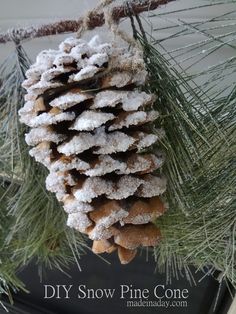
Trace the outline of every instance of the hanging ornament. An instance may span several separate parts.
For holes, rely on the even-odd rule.
[[[163,163],[163,155],[159,152],[151,153],[150,149],[164,133],[161,129],[153,134],[149,124],[158,118],[158,112],[153,109],[154,95],[141,91],[147,77],[141,50],[134,48],[130,50],[126,48],[118,48],[109,43],[101,44],[97,35],[89,42],[74,38],[68,38],[59,45],[59,50],[43,50],[37,57],[36,62],[27,72],[23,86],[27,91],[24,107],[19,111],[20,121],[32,128],[25,136],[27,144],[34,147],[28,153],[48,168],[49,174],[45,181],[47,189],[56,194],[57,199],[61,202],[68,216],[67,225],[87,235],[93,242],[92,249],[95,253],[112,252],[117,249],[120,261],[124,264],[132,260],[139,246],[156,246],[160,239],[160,230],[151,222],[166,210],[159,196],[166,191],[166,179],[156,174]]]

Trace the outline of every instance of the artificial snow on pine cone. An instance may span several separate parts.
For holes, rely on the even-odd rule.
[[[166,191],[166,180],[157,173],[163,163],[163,155],[159,152],[151,153],[150,148],[159,140],[163,133],[161,129],[153,133],[149,124],[158,118],[158,112],[153,109],[154,96],[141,90],[147,77],[141,50],[137,49],[117,48],[109,43],[101,44],[97,35],[89,42],[74,38],[68,38],[59,45],[59,50],[43,50],[37,57],[36,62],[27,72],[23,86],[27,91],[24,107],[19,111],[20,121],[32,128],[25,136],[27,144],[34,147],[28,153],[49,169],[49,174],[46,180],[46,186],[49,191],[54,192],[68,214],[67,225],[87,235],[93,242],[92,248],[95,253],[112,252],[117,249],[121,263],[127,263],[133,259],[139,246],[156,246],[160,239],[160,230],[151,222],[166,210],[159,196]]]

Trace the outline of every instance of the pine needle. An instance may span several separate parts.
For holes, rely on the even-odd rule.
[[[160,144],[166,153],[166,163],[163,170],[169,181],[167,199],[169,206],[168,212],[156,221],[163,234],[163,240],[154,251],[159,270],[164,270],[167,275],[167,280],[171,282],[171,277],[177,277],[181,274],[183,269],[187,278],[192,282],[192,276],[187,265],[194,265],[203,271],[206,265],[222,272],[223,276],[236,286],[235,243],[236,216],[235,211],[235,187],[236,183],[235,150],[236,127],[235,125],[236,85],[231,86],[223,95],[211,86],[219,84],[219,75],[224,78],[227,72],[222,72],[222,68],[228,61],[224,64],[215,65],[213,75],[200,86],[194,81],[192,76],[186,73],[183,69],[179,70],[172,66],[174,57],[169,59],[158,49],[144,39],[149,36],[139,34],[139,40],[143,47],[150,78],[148,89],[157,95],[156,109],[160,112],[162,119],[161,123],[166,131],[165,140]],[[234,74],[236,69],[236,62],[232,60],[230,66]],[[204,72],[200,72],[195,77],[200,77]],[[180,62],[176,62],[178,68]]]
[[[29,60],[21,46],[17,45],[15,53],[6,60],[0,68],[2,75],[2,84],[0,88],[0,119],[1,123],[0,158],[0,198],[1,202],[0,243],[0,294],[6,292],[10,298],[9,289],[23,289],[23,284],[16,278],[16,272],[23,266],[27,264],[33,259],[39,266],[57,268],[64,272],[66,267],[79,258],[84,251],[84,239],[82,235],[66,226],[66,216],[61,206],[52,194],[46,191],[45,182],[47,171],[29,156],[27,146],[24,139],[25,127],[18,122],[18,111],[23,105],[23,90],[20,85],[24,79],[24,74],[29,65]]]

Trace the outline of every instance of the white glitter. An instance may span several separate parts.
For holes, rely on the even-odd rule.
[[[70,129],[74,130],[83,131],[89,131],[99,127],[106,123],[106,122],[115,118],[114,114],[106,113],[91,111],[84,111],[84,112],[80,114],[80,115],[71,126]]]
[[[66,136],[62,134],[59,134],[47,127],[39,127],[37,128],[31,129],[31,131],[29,133],[25,134],[25,139],[27,144],[31,146],[34,146],[44,141],[52,142],[56,143],[60,143],[62,141],[66,139]]]

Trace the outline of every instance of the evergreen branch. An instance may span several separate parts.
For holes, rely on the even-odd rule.
[[[169,62],[151,45],[140,35],[139,40],[143,46],[150,77],[149,89],[158,95],[156,109],[161,113],[163,126],[166,131],[166,137],[163,143],[167,157],[163,171],[166,175],[169,183],[167,198],[169,205],[168,212],[156,221],[163,234],[163,240],[154,252],[159,268],[166,271],[168,280],[171,281],[172,276],[178,277],[185,270],[187,278],[192,280],[192,276],[187,265],[194,265],[198,268],[204,269],[208,264],[211,269],[206,271],[211,273],[215,269],[222,271],[223,277],[227,279],[236,287],[235,242],[236,218],[235,214],[236,200],[234,191],[236,183],[236,172],[234,156],[236,148],[236,127],[235,123],[236,109],[236,85],[229,94],[222,97],[217,94],[207,98],[199,86],[194,88],[190,77],[186,82],[184,76],[174,69],[169,67]],[[221,66],[219,66],[217,74],[221,71]],[[236,69],[236,64],[234,64],[234,72]]]
[[[0,34],[0,44],[6,43],[10,41],[15,41],[19,42],[26,39],[29,39],[52,35],[62,34],[63,33],[76,32],[82,25],[84,21],[84,18],[81,18],[77,20],[64,20],[53,23],[45,24],[38,27],[22,28],[10,30],[8,32]],[[131,10],[132,14],[139,14],[143,12],[157,9],[160,6],[176,0],[142,0],[140,1],[133,1],[129,3]],[[105,19],[104,12],[100,13],[93,9],[87,17],[86,15],[86,24],[88,29],[93,29],[101,26],[105,24]],[[130,16],[125,5],[121,5],[113,8],[111,13],[114,21],[118,23],[120,19]]]
[[[80,254],[84,252],[84,239],[82,235],[66,226],[66,215],[57,201],[51,194],[46,191],[45,183],[46,173],[45,169],[39,166],[28,154],[28,148],[25,142],[24,137],[26,130],[18,121],[18,111],[24,103],[23,92],[21,85],[24,78],[24,74],[29,65],[29,61],[24,51],[20,45],[17,45],[15,56],[10,56],[0,69],[3,78],[0,90],[0,117],[1,127],[0,132],[1,136],[0,143],[0,173],[3,175],[0,183],[0,202],[1,206],[0,215],[0,292],[6,292],[10,295],[9,288],[16,289],[23,289],[23,285],[16,276],[16,273],[22,266],[27,264],[34,258],[38,264],[50,267],[56,267],[62,271],[66,267],[68,267],[70,263],[79,258]]]
[[[185,75],[186,70],[190,70],[192,72],[204,67],[207,61],[207,65],[211,65],[212,61],[216,57],[216,53],[224,47],[228,48],[229,53],[235,54],[236,47],[235,45],[236,35],[233,30],[236,22],[235,15],[236,10],[232,4],[236,4],[235,0],[226,0],[224,1],[216,1],[195,6],[186,4],[185,7],[172,10],[167,10],[164,12],[156,12],[149,14],[149,24],[154,19],[162,19],[164,26],[158,27],[151,29],[152,35],[151,42],[156,45],[162,46],[164,57],[170,61],[174,60],[178,67],[186,69],[180,74]],[[206,7],[216,7],[222,13],[216,16],[209,18],[205,17],[193,22],[185,18],[178,18],[179,13],[186,14],[190,14],[196,10],[203,9]],[[176,44],[174,49],[170,48],[169,47],[170,40],[174,41]]]

